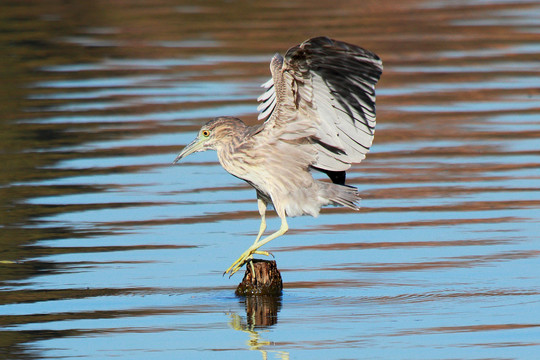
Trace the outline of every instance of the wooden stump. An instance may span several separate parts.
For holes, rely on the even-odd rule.
[[[259,259],[254,259],[246,264],[246,271],[243,280],[238,286],[235,292],[237,296],[263,295],[272,296],[277,296],[281,295],[283,287],[282,280],[279,270],[277,268],[276,261],[263,260]]]

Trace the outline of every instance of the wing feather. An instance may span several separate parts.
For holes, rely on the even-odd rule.
[[[260,86],[268,89],[256,100],[262,103],[256,108],[260,112],[257,120],[261,120],[269,117],[275,108],[277,103],[276,100],[276,96],[274,84],[272,78]]]
[[[315,160],[311,159],[310,166],[329,171],[343,171],[348,169],[352,163],[357,163],[364,159],[372,144],[376,122],[375,101],[375,86],[382,73],[382,62],[376,54],[357,46],[323,37],[316,37],[308,40],[288,50],[284,58],[277,53],[271,61],[272,78],[262,86],[267,89],[259,98],[259,119],[266,119],[260,135],[288,141],[308,141],[316,153]]]

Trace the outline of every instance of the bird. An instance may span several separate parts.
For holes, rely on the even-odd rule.
[[[372,145],[376,123],[375,86],[381,77],[383,69],[382,60],[374,53],[359,46],[321,36],[309,39],[289,49],[283,57],[277,52],[270,61],[271,78],[263,85],[263,94],[259,97],[258,116],[259,123],[249,126],[236,117],[222,116],[213,119],[202,126],[195,139],[183,148],[174,160],[173,165],[192,153],[209,150],[215,150],[220,163],[227,172],[251,185],[256,191],[258,209],[261,219],[259,230],[254,242],[224,273],[232,276],[256,254],[268,256],[272,254],[259,248],[288,232],[287,217],[306,215],[318,216],[322,205],[341,205],[357,211],[360,198],[357,188],[345,184],[347,170],[354,164],[362,161]],[[266,213],[268,206],[273,206],[282,223],[278,230],[263,238],[266,228]],[[319,180],[313,177],[314,172],[322,172],[328,176],[329,181]]]

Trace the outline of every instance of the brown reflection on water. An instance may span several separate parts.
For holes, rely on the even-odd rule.
[[[540,256],[540,251],[531,251],[527,252],[512,252],[489,255],[474,256],[452,257],[445,260],[435,261],[417,261],[413,263],[387,263],[381,262],[371,265],[368,263],[364,265],[354,264],[345,264],[323,270],[349,271],[356,272],[366,272],[370,271],[377,272],[394,272],[417,271],[452,268],[472,268],[503,261],[511,261],[520,259],[534,258]]]
[[[225,231],[220,226],[233,221],[241,233],[254,232],[244,220],[258,220],[253,192],[243,183],[213,181],[190,184],[185,168],[174,168],[178,187],[157,187],[143,192],[135,187],[164,180],[156,178],[138,179],[138,174],[158,174],[212,112],[207,109],[220,109],[254,123],[258,85],[269,75],[267,62],[271,55],[311,36],[324,34],[367,47],[382,56],[386,68],[378,89],[378,125],[373,151],[361,165],[351,168],[349,182],[360,187],[364,206],[354,217],[346,209],[326,208],[314,227],[290,229],[290,236],[305,235],[304,246],[292,246],[285,238],[275,241],[275,253],[298,252],[298,258],[283,272],[306,277],[284,282],[288,291],[322,291],[332,305],[316,309],[339,312],[343,303],[332,296],[343,289],[365,289],[382,285],[374,275],[383,273],[386,287],[402,287],[413,274],[496,266],[540,257],[530,230],[538,220],[539,149],[533,142],[539,138],[538,26],[507,22],[522,13],[537,11],[537,3],[525,1],[460,2],[390,1],[320,1],[290,0],[235,2],[212,0],[197,4],[165,0],[132,3],[103,1],[71,2],[60,1],[26,2],[11,0],[0,4],[0,46],[5,56],[0,56],[0,162],[0,305],[35,305],[73,300],[207,293],[214,303],[179,306],[148,305],[143,309],[131,309],[129,300],[121,310],[43,311],[37,307],[26,314],[0,316],[0,325],[10,327],[57,322],[76,325],[70,330],[17,330],[0,332],[0,353],[11,359],[40,358],[24,346],[42,340],[91,337],[97,334],[165,332],[168,326],[77,329],[76,320],[101,320],[223,312],[223,299],[214,300],[215,291],[232,291],[232,285],[210,285],[214,275],[194,279],[193,287],[172,284],[86,288],[62,283],[53,288],[32,288],[36,278],[92,269],[99,275],[100,266],[130,265],[141,268],[158,261],[145,259],[85,260],[85,255],[197,249],[211,257],[214,243],[199,243],[202,227],[194,228],[188,241],[179,233],[148,235],[148,245],[92,243],[97,238],[175,226],[183,229],[212,223],[212,231]],[[270,342],[270,334],[255,332],[255,326],[278,328],[277,313],[286,303],[269,309],[245,303],[246,317],[234,315],[232,328],[249,332],[248,348],[264,352],[271,349],[360,345],[362,341],[342,338],[308,341]],[[535,289],[506,289],[493,278],[493,289],[460,289],[450,292],[416,288],[409,293],[384,296],[359,296],[358,303],[394,304],[459,299],[511,297],[525,302],[539,294]],[[303,255],[378,249],[411,252],[428,250],[434,254],[420,260],[386,259],[380,262],[360,256],[357,262],[333,258],[331,265],[314,258],[306,269]],[[483,324],[429,327],[401,330],[388,327],[388,335],[475,333],[537,328],[535,324],[504,322],[490,324],[487,318],[478,318]],[[382,234],[376,241],[362,242],[361,232],[412,231],[425,228],[450,234],[450,239],[437,239],[428,234],[407,242]],[[163,216],[145,210],[175,203],[186,205],[186,213]],[[106,210],[139,211],[146,216],[124,220],[107,217]],[[85,224],[76,216],[57,224],[52,218],[92,211],[98,215]],[[539,345],[530,341],[500,342],[477,342],[484,347]],[[212,194],[228,193],[225,210],[213,209]],[[195,214],[182,198],[195,194],[201,196],[190,202],[207,209]],[[211,265],[194,257],[187,259],[205,275]],[[217,166],[215,161],[186,163],[198,171]],[[144,195],[165,194],[170,197],[108,197],[119,192]],[[307,323],[313,322],[311,310],[296,307]],[[69,241],[67,246],[35,245],[43,241]],[[457,229],[465,227],[479,236],[465,239]],[[160,236],[179,239],[177,245],[162,244]],[[318,271],[331,275],[331,279],[310,277]],[[347,216],[347,221],[332,223],[334,215]],[[58,260],[73,253],[82,260]],[[147,156],[157,156],[153,160],[129,163]],[[378,221],[365,221],[369,215],[380,216]],[[78,200],[77,196],[91,196],[93,201]],[[444,254],[445,248],[454,249],[451,257]],[[286,359],[286,351],[273,354]],[[214,84],[198,90],[198,84]],[[167,140],[172,133],[179,141]],[[350,273],[363,275],[351,280]],[[390,278],[400,274],[406,280]],[[318,244],[308,243],[317,236]]]
[[[421,247],[436,247],[459,246],[484,246],[505,244],[510,242],[510,240],[498,240],[487,239],[483,240],[476,240],[434,241],[418,241],[396,242],[357,243],[337,243],[318,245],[312,245],[289,247],[288,248],[293,251],[310,250],[319,250],[323,251],[336,250],[349,250],[360,249],[383,248],[397,248],[412,247],[416,248]]]
[[[404,332],[397,334],[392,335],[394,336],[408,335],[415,334],[438,333],[454,333],[467,332],[490,331],[502,330],[515,329],[527,329],[540,327],[540,324],[495,324],[493,325],[475,325],[467,326],[445,327],[422,329],[423,330],[418,332],[416,331]],[[528,345],[538,345],[538,343],[532,343]]]
[[[398,228],[410,228],[426,226],[448,226],[470,224],[485,224],[518,223],[521,221],[530,221],[527,219],[523,219],[511,217],[488,218],[490,219],[480,218],[475,219],[463,217],[464,218],[436,220],[428,220],[416,221],[365,223],[359,223],[328,225],[318,227],[315,229],[305,229],[304,232],[319,231],[328,231],[335,232],[349,230],[387,229]],[[397,208],[393,210],[396,212],[405,210],[402,208]],[[435,209],[431,209],[428,211],[432,211]]]

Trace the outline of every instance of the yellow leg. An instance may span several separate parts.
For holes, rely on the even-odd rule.
[[[261,218],[261,222],[258,234],[253,244],[257,244],[266,229],[266,226],[265,215],[267,207],[267,203],[262,200],[258,197],[258,208]],[[270,256],[271,254],[265,251],[256,251],[255,254],[265,255],[266,256]],[[252,268],[253,278],[255,278],[254,268],[252,264]],[[251,260],[252,256],[250,256]]]
[[[267,203],[262,200],[263,199],[258,198],[257,200],[258,204],[258,208],[261,218],[261,222],[258,234],[253,244],[253,245],[257,244],[266,229],[266,226],[265,215],[267,207]],[[268,252],[258,251],[253,253],[258,254],[269,256],[270,255]],[[252,268],[253,276],[255,277],[253,265]],[[230,268],[223,274],[227,273],[231,268]]]
[[[266,229],[266,226],[265,215],[267,207],[267,203],[262,200],[263,199],[257,198],[258,209],[261,217],[261,221],[259,231],[257,236],[253,244],[257,244]],[[251,261],[251,266],[253,279],[255,279],[255,272],[254,267],[252,262]],[[266,252],[259,252],[259,254],[263,254],[264,255],[269,256],[270,254]],[[249,258],[252,259],[252,256]]]
[[[258,208],[261,218],[261,222],[259,231],[254,243],[255,244],[258,242],[266,229],[265,213],[266,211],[267,205],[263,200],[259,199],[258,200]]]
[[[246,262],[252,258],[254,254],[260,254],[269,255],[269,253],[264,251],[259,251],[258,249],[272,240],[286,233],[288,229],[288,225],[284,214],[280,215],[281,221],[281,226],[279,230],[265,238],[263,240],[257,241],[246,250],[224,273],[230,273],[230,277],[241,268]]]

